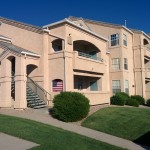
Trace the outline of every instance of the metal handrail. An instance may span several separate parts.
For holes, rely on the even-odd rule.
[[[78,52],[78,55],[84,57],[89,58],[95,60],[97,60],[103,62],[103,59],[95,56],[94,55],[86,54],[88,53]]]
[[[29,77],[27,75],[27,79],[31,81],[34,85],[42,91],[43,91],[44,94],[46,98],[46,102],[52,101],[51,96],[51,94],[49,93],[39,85]],[[48,99],[48,97],[49,97],[49,98]],[[44,98],[44,100],[45,100],[45,99]]]

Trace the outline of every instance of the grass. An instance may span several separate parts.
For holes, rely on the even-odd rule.
[[[139,138],[145,134],[150,132],[150,109],[139,108],[127,107],[108,107],[100,110],[95,113],[87,118],[82,124],[82,126],[83,126],[100,131],[110,134],[127,139],[134,141],[135,140]]]
[[[95,149],[104,150],[122,150],[122,148],[119,148],[102,142],[86,137],[58,128],[48,125],[33,121],[10,116],[0,115],[0,132],[1,132],[18,137],[24,139],[40,144],[40,145],[41,146],[32,148],[32,150],[51,150],[49,149],[56,150],[97,150]]]

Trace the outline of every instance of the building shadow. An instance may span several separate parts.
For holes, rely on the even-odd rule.
[[[141,136],[132,142],[138,143],[136,144],[140,145],[147,150],[150,150],[150,131],[148,131],[148,132]]]

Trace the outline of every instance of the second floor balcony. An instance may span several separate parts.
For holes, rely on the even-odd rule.
[[[104,73],[105,69],[104,60],[101,58],[94,56],[84,53],[76,51],[74,51],[73,69],[78,70],[91,72],[92,74],[92,72],[95,73]]]

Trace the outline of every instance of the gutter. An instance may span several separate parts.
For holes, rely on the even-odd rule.
[[[40,55],[31,53],[29,52],[22,51],[21,54],[27,55],[31,56],[40,57]]]
[[[0,35],[0,39],[6,40],[12,43],[12,39],[10,38],[4,37]]]

